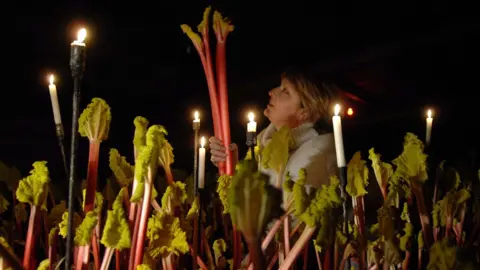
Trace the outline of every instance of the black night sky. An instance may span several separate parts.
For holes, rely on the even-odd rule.
[[[111,137],[102,146],[100,166],[107,177],[109,148],[115,147],[132,162],[133,118],[138,115],[146,117],[153,124],[163,124],[169,131],[169,139],[175,150],[176,159],[174,167],[190,171],[193,157],[191,122],[193,109],[198,108],[202,113],[202,134],[212,134],[208,92],[200,60],[190,41],[178,26],[184,22],[194,27],[201,21],[204,8],[209,4],[231,18],[236,28],[227,41],[227,58],[232,140],[243,145],[247,109],[255,109],[259,114],[267,101],[267,91],[279,81],[279,74],[286,66],[297,65],[314,70],[346,91],[365,100],[366,104],[351,103],[357,114],[350,119],[345,119],[344,135],[348,156],[358,149],[364,151],[373,146],[390,158],[399,153],[405,132],[410,131],[424,138],[425,106],[435,107],[433,139],[434,149],[447,157],[469,152],[479,147],[478,93],[478,22],[464,13],[455,13],[456,9],[443,0],[426,5],[414,4],[403,1],[387,5],[368,4],[362,1],[346,6],[335,5],[332,0],[311,4],[273,1],[255,4],[244,1],[196,1],[150,2],[134,2],[64,1],[60,4],[53,1],[26,8],[17,4],[14,21],[12,33],[4,37],[2,84],[0,143],[0,160],[11,166],[18,166],[25,175],[35,160],[47,160],[57,183],[61,182],[62,170],[48,90],[47,75],[51,72],[55,73],[65,131],[68,138],[71,127],[72,83],[69,67],[69,47],[80,27],[88,29],[86,71],[83,83],[82,110],[92,97],[103,97],[112,107]],[[79,165],[86,168],[88,150],[88,139],[81,138]],[[267,123],[264,119],[257,119],[264,127]],[[80,171],[83,179],[87,171]]]

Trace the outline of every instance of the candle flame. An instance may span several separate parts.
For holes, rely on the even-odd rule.
[[[255,116],[253,112],[249,112],[248,114],[248,118],[250,122],[253,122],[254,120],[254,116]]]
[[[352,108],[348,108],[347,113],[350,117],[351,116],[355,113],[354,112]]]
[[[335,117],[336,116],[338,116],[340,112],[340,110],[341,108],[339,104],[336,104],[334,108]]]
[[[205,146],[205,137],[202,136],[200,142],[201,149],[202,148],[206,147]]]
[[[84,41],[87,35],[87,32],[85,28],[81,28],[83,29],[80,29],[77,35],[77,39],[76,41],[80,43]]]
[[[49,82],[50,84],[54,84],[54,76],[52,73],[49,77]]]
[[[429,118],[433,117],[432,116],[432,111],[429,109],[427,112],[428,119]]]
[[[194,119],[195,121],[199,121],[200,120],[199,117],[199,113],[200,112],[196,111],[194,113]]]

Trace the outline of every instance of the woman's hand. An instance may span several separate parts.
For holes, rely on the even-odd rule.
[[[225,162],[226,160],[227,155],[227,151],[221,140],[215,137],[210,137],[209,139],[209,143],[211,158],[212,163],[216,166],[217,166],[219,162]],[[233,156],[234,165],[237,165],[236,164],[238,160],[238,146],[234,143],[233,143],[229,146],[229,150]]]

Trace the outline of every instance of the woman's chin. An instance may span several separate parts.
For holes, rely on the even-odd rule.
[[[268,107],[266,108],[265,108],[264,112],[264,116],[268,118],[270,114],[270,111]]]

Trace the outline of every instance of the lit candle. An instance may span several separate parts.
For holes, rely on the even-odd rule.
[[[199,189],[203,189],[204,188],[205,180],[205,156],[206,152],[205,147],[205,137],[201,137],[200,143],[199,154],[199,159],[198,178],[198,187]]]
[[[256,132],[256,128],[257,124],[254,120],[254,114],[255,113],[251,112],[248,114],[249,122],[247,125],[247,132],[251,132],[254,133]]]
[[[343,140],[342,129],[341,118],[339,115],[340,109],[340,105],[336,103],[335,108],[335,114],[332,118],[334,134],[335,145],[336,151],[337,164],[339,168],[345,167],[346,166],[346,162],[345,158]]]
[[[49,80],[49,90],[51,99],[52,109],[53,107],[54,121],[57,126],[58,125],[62,123],[58,100],[56,85],[54,83],[54,76],[52,75],[50,75]]]
[[[83,28],[78,31],[77,39],[71,43],[70,62],[70,66],[73,78],[82,79],[85,67],[85,62],[86,46],[84,42],[87,35],[87,30]]]
[[[72,44],[72,45],[81,46],[85,46],[85,45],[84,41],[87,35],[87,32],[85,28],[81,28],[83,29],[80,29],[77,35],[77,40],[75,40]]]
[[[196,123],[200,123],[199,113],[200,112],[196,111],[194,113],[194,118],[193,122]]]
[[[426,144],[427,146],[430,145],[432,129],[433,118],[432,115],[432,111],[429,109],[427,113],[426,124]]]

